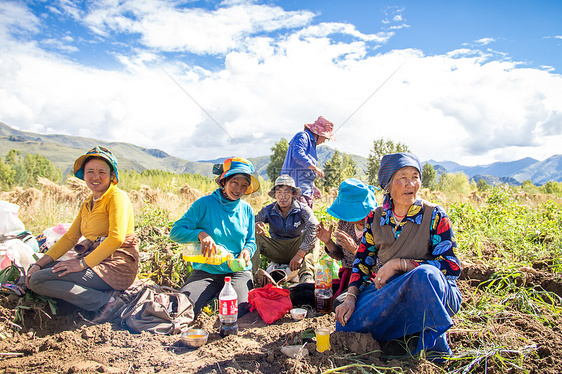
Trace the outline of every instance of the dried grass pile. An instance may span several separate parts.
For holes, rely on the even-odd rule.
[[[69,186],[65,185],[61,186],[43,177],[38,177],[37,181],[40,185],[43,192],[46,198],[51,198],[57,202],[82,203],[88,195],[89,191],[85,183],[79,179],[75,178],[72,181],[69,177]],[[83,187],[79,187],[80,181],[83,185]]]
[[[30,188],[24,189],[20,187],[14,187],[12,191],[6,192],[0,194],[0,200],[7,201],[11,203],[15,204],[21,207],[32,207],[40,204],[43,199],[43,192],[35,188]]]
[[[250,204],[253,209],[255,213],[259,212],[264,206],[271,202],[272,199],[269,196],[265,195],[256,195],[258,196],[253,196],[246,198],[246,201]]]
[[[156,204],[160,201],[161,197],[161,193],[159,189],[152,189],[146,185],[142,185],[139,190],[131,190],[128,194],[131,202],[135,203],[139,203]]]
[[[78,196],[87,196],[89,195],[90,191],[85,182],[82,180],[73,176],[69,176],[67,179],[66,183],[68,188],[72,191]]]
[[[201,197],[205,195],[204,194],[198,190],[194,188],[193,188],[186,183],[183,187],[180,188],[180,193],[185,202],[186,203],[190,205],[191,204],[196,200]]]
[[[430,189],[426,188],[421,188],[419,191],[418,196],[423,199],[440,205],[445,206],[447,202],[447,197],[443,192],[439,191],[431,191]]]

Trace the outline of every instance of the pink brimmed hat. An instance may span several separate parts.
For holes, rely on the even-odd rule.
[[[312,133],[323,136],[327,138],[335,141],[336,139],[333,133],[334,131],[334,124],[321,116],[312,124],[305,124],[305,128],[308,128]]]

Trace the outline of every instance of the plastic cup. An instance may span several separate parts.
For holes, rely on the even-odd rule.
[[[228,262],[230,269],[234,272],[236,272],[244,270],[246,266],[246,263],[244,259],[242,258],[238,258],[232,260]]]
[[[319,352],[323,352],[330,349],[330,332],[329,328],[323,327],[319,328],[315,328],[315,332],[317,342],[317,346],[316,350]]]

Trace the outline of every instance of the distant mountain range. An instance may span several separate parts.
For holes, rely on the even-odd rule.
[[[541,162],[532,158],[524,158],[519,160],[508,162],[496,162],[488,165],[468,166],[463,166],[454,162],[448,161],[442,161],[440,162],[432,160],[427,161],[438,171],[446,171],[450,173],[464,172],[469,178],[475,180],[484,179],[489,185],[495,185],[503,183],[507,183],[513,185],[521,185],[522,182],[529,180],[535,185],[542,185],[549,181],[562,182],[562,155],[554,155]]]
[[[28,153],[39,154],[47,158],[65,173],[70,173],[74,160],[88,150],[97,145],[102,145],[112,150],[118,159],[121,169],[133,169],[139,172],[148,169],[158,169],[178,173],[200,174],[206,176],[212,177],[212,167],[214,163],[222,162],[226,157],[214,160],[195,161],[184,160],[170,155],[160,149],[150,149],[123,142],[107,142],[90,138],[62,135],[47,135],[21,131],[0,122],[0,157],[5,157],[9,150],[14,149],[19,150],[24,154]],[[484,179],[488,184],[495,185],[501,183],[508,183],[514,185],[519,185],[526,180],[530,180],[534,185],[541,185],[549,181],[562,182],[562,155],[555,155],[543,161],[527,158],[510,162],[498,162],[481,166],[463,166],[451,161],[426,161],[434,166],[438,174],[445,172],[454,173],[463,172],[471,179],[475,180]],[[258,174],[268,180],[266,169],[269,162],[269,155],[249,159],[254,165]],[[320,164],[324,164],[334,154],[335,150],[323,145],[318,147],[318,156]],[[351,155],[357,164],[359,170],[364,174],[367,167],[367,158],[356,155]]]

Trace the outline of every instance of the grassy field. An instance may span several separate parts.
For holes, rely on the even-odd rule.
[[[560,327],[562,284],[560,277],[562,266],[562,212],[560,198],[546,195],[530,195],[516,188],[496,187],[486,193],[456,194],[445,195],[439,192],[421,191],[421,197],[444,206],[452,221],[458,243],[457,255],[461,259],[463,270],[459,286],[463,294],[463,304],[448,335],[456,357],[436,372],[460,373],[483,372],[557,372],[562,352]],[[201,181],[194,189],[187,184],[180,186],[176,180],[163,189],[141,187],[127,191],[135,209],[136,231],[141,241],[141,269],[138,276],[149,278],[160,284],[179,287],[190,268],[180,257],[180,246],[168,240],[168,232],[174,221],[181,217],[195,199],[212,191],[214,186],[211,180]],[[20,206],[19,216],[28,230],[37,235],[45,229],[59,223],[72,222],[87,192],[81,181],[70,179],[64,187],[44,181],[41,189],[16,189],[0,195],[0,200],[12,201]],[[265,183],[262,190],[246,199],[256,211],[271,200],[266,193],[270,186]],[[334,195],[327,194],[315,205],[315,214],[322,220],[331,220],[325,209],[333,201]],[[553,371],[536,371],[541,364],[546,364]],[[364,372],[381,372],[367,366]]]

